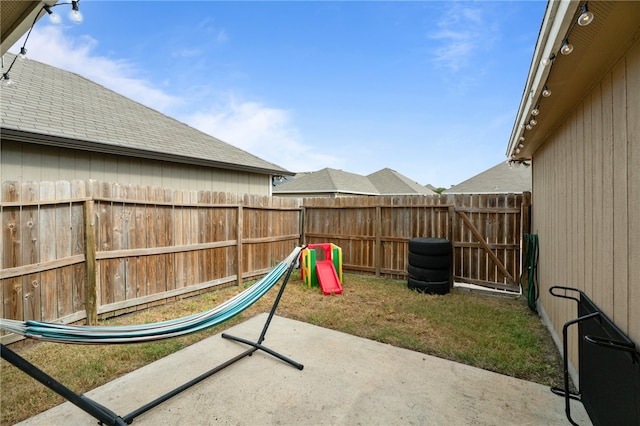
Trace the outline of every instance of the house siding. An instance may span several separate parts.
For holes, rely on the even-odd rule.
[[[0,141],[0,182],[19,181],[94,180],[186,190],[199,190],[270,195],[271,179],[269,175],[167,162],[88,152],[5,140]]]
[[[592,88],[534,154],[532,229],[540,238],[539,280],[541,304],[557,335],[561,335],[563,323],[576,317],[575,304],[550,295],[548,289],[555,284],[582,289],[636,344],[640,344],[640,213],[640,201],[640,42],[636,42],[599,82]],[[578,369],[576,334],[569,337],[574,344],[570,349],[570,360]]]

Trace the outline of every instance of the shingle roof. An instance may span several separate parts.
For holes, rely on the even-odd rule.
[[[271,174],[292,174],[285,169],[202,132],[174,119],[114,92],[77,74],[62,70],[33,60],[23,62],[17,61],[11,70],[10,77],[17,82],[17,86],[1,90],[0,109],[0,124],[3,136],[15,138],[28,142],[39,142],[80,149],[229,169]],[[7,54],[4,62],[10,64],[14,55]]]
[[[389,168],[385,168],[367,176],[377,189],[381,195],[436,195],[436,193],[428,188],[413,181],[396,171]]]
[[[531,168],[520,166],[516,166],[510,167],[505,161],[467,180],[444,191],[443,194],[453,194],[460,193],[469,194],[492,193],[520,193],[532,190],[532,183]]]
[[[378,190],[365,176],[329,168],[325,168],[315,172],[303,174],[292,180],[282,183],[273,189],[273,194],[282,193],[340,193],[358,195],[378,195]]]

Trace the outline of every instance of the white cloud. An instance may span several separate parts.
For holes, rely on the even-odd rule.
[[[38,31],[33,31],[27,43],[28,57],[62,69],[76,73],[119,93],[129,98],[163,112],[183,102],[179,97],[173,96],[155,87],[150,83],[141,78],[136,76],[138,72],[133,64],[121,59],[114,59],[98,55],[93,52],[99,42],[87,35],[76,39],[69,38],[64,34],[62,26],[43,25],[38,27]],[[15,46],[20,46],[24,40],[20,40]]]
[[[441,42],[439,46],[433,51],[435,62],[443,65],[454,71],[458,71],[466,66],[470,58],[479,51],[485,51],[486,47],[494,37],[495,28],[486,21],[480,8],[471,6],[466,3],[451,2],[443,15],[437,23],[437,30],[430,32],[428,37]]]
[[[208,111],[199,111],[184,117],[184,121],[191,126],[271,162],[275,163],[292,171],[302,171],[315,170],[327,166],[339,168],[343,166],[343,160],[329,153],[324,153],[320,150],[304,145],[300,134],[293,124],[290,113],[284,110],[265,106],[259,103],[250,101],[241,101],[231,94],[221,106],[210,107]]]

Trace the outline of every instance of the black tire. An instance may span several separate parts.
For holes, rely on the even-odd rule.
[[[438,294],[442,295],[450,293],[450,284],[448,281],[440,282],[427,282],[416,280],[409,278],[408,281],[408,288],[415,290],[421,293],[432,294]]]
[[[452,246],[450,241],[446,239],[436,238],[412,238],[409,242],[409,252],[411,253],[423,255],[450,255],[452,251]]]
[[[451,263],[451,255],[424,255],[412,253],[410,252],[408,256],[408,261],[409,265],[425,269],[446,269],[448,270]]]
[[[410,265],[408,265],[408,271],[409,277],[415,280],[427,282],[440,282],[449,280],[449,269],[425,269]]]

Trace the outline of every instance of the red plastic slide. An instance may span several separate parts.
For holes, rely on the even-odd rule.
[[[343,290],[333,264],[331,260],[316,261],[316,272],[320,286],[324,295],[337,294],[342,294]]]

